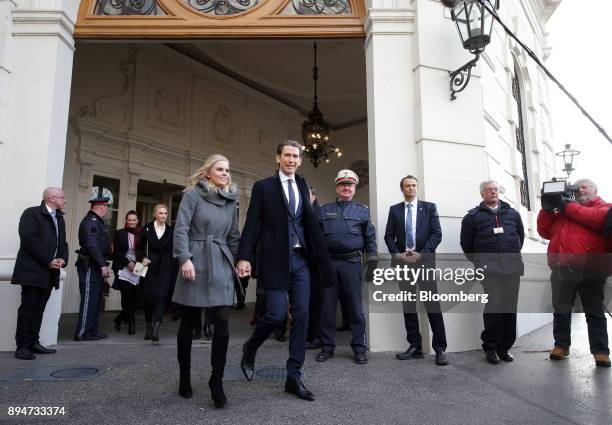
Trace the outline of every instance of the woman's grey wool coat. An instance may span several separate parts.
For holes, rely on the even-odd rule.
[[[205,181],[201,181],[193,188],[185,192],[180,204],[174,231],[174,255],[181,267],[188,259],[192,260],[195,270],[195,281],[184,279],[179,271],[173,298],[174,302],[187,306],[200,307],[229,306],[233,305],[234,287],[234,259],[237,253],[239,242],[239,235],[236,199],[238,194],[236,188],[228,191],[214,189]]]

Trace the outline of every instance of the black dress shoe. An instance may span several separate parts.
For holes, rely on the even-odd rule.
[[[255,353],[250,353],[247,348],[246,343],[243,347],[243,355],[241,361],[241,368],[244,375],[247,380],[249,381],[253,380],[255,368],[254,364],[255,358]]]
[[[101,339],[99,336],[95,335],[85,335],[81,336],[76,336],[74,337],[74,341],[95,341]]]
[[[399,360],[406,360],[419,358],[423,358],[423,353],[421,349],[419,347],[418,349],[412,346],[410,346],[405,352],[396,354],[396,358]]]
[[[298,398],[309,401],[314,401],[314,397],[313,393],[306,389],[304,385],[300,379],[287,378],[285,385],[285,392],[293,394],[297,396]]]
[[[366,364],[369,362],[365,353],[355,353],[354,358],[355,363],[358,364]]]
[[[98,332],[94,335],[99,339],[105,339],[107,338],[107,334],[106,333]]]
[[[56,349],[50,349],[43,346],[39,343],[32,345],[32,351],[33,353],[42,354],[51,354],[56,353]]]
[[[321,343],[320,339],[316,338],[315,339],[308,341],[306,341],[305,345],[305,349],[316,349],[321,348]]]
[[[501,350],[497,352],[497,354],[500,360],[502,360],[506,362],[512,362],[514,359],[513,355],[511,354],[506,350]]]
[[[334,355],[335,354],[331,351],[323,350],[317,355],[315,360],[318,362],[325,362],[332,358]]]
[[[275,339],[279,342],[286,342],[287,339],[284,331],[275,330],[274,333]]]
[[[115,326],[114,324],[114,329],[119,332],[121,331],[121,323],[123,320],[123,318],[122,313],[119,313],[114,320]]]
[[[36,357],[29,348],[23,347],[21,347],[16,349],[15,353],[15,357],[19,359],[26,360],[34,360]]]
[[[128,334],[130,335],[134,335],[135,333],[135,318],[133,317],[128,320]]]
[[[492,364],[499,364],[500,360],[496,352],[491,350],[492,351],[486,351],[485,354],[487,363],[488,362]]]
[[[435,359],[435,361],[436,365],[448,365],[449,363],[448,357],[446,355],[444,351],[438,351],[440,352],[436,352]]]

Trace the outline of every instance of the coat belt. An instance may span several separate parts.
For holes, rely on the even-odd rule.
[[[223,257],[225,257],[231,267],[233,267],[231,254],[228,247],[226,239],[217,237],[215,235],[193,234],[189,236],[190,241],[204,241],[204,249],[206,260],[206,265],[208,273],[208,282],[206,283],[212,284],[215,280],[224,278],[225,274],[223,261]],[[221,255],[222,256],[214,255],[213,250],[213,246],[214,244],[218,245]]]

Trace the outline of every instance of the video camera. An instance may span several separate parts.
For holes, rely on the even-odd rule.
[[[566,202],[575,200],[575,194],[580,190],[578,186],[571,184],[564,180],[558,180],[554,178],[550,181],[544,182],[541,191],[541,205],[544,210],[549,211],[562,210]]]

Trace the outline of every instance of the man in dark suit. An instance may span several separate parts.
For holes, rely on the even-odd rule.
[[[26,209],[21,216],[19,224],[20,248],[18,252],[11,283],[22,285],[21,302],[18,312],[16,335],[16,346],[15,357],[25,360],[35,359],[35,354],[51,354],[57,351],[40,345],[39,336],[44,311],[51,292],[52,288],[59,289],[60,268],[65,267],[68,257],[68,246],[66,242],[66,238],[63,208],[65,203],[64,192],[59,188],[49,187],[43,192],[43,200],[40,205]]]
[[[393,255],[392,265],[407,265],[411,267],[419,267],[423,265],[427,268],[435,268],[435,251],[441,240],[442,236],[438,213],[435,204],[417,199],[417,192],[418,180],[413,175],[408,175],[399,182],[405,201],[390,207],[388,220],[385,233],[385,242],[389,251]],[[437,365],[448,365],[448,359],[445,353],[447,345],[443,318],[438,301],[424,302],[433,335],[432,346],[436,354],[435,359]],[[422,339],[419,330],[418,316],[415,303],[405,306],[404,319],[409,347],[405,352],[395,355],[400,360],[422,358]],[[402,282],[402,290],[415,291],[417,284],[421,290],[429,291],[433,293],[437,292],[436,280],[421,280],[415,285],[407,285]]]
[[[331,265],[318,219],[311,206],[308,187],[304,179],[295,173],[301,163],[301,147],[299,143],[288,140],[277,147],[276,162],[280,165],[276,174],[254,184],[250,203],[238,253],[236,269],[240,277],[250,275],[255,249],[257,245],[257,266],[258,284],[265,290],[266,314],[257,324],[250,339],[244,344],[241,366],[247,380],[253,380],[256,351],[286,317],[288,295],[293,319],[289,345],[289,358],[286,363],[287,373],[285,391],[303,399],[313,401],[314,395],[305,388],[301,380],[301,369],[305,356],[305,344],[307,332],[311,273],[318,273],[326,278],[322,281],[324,286],[334,284]]]

